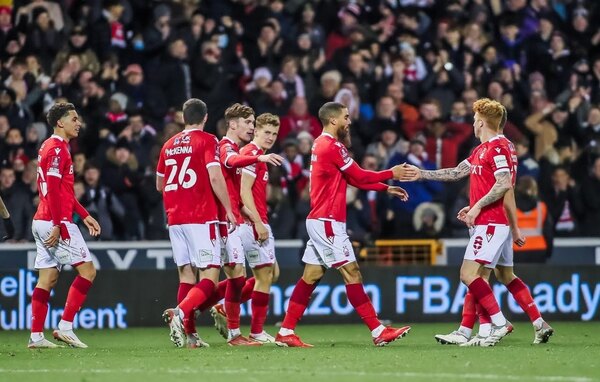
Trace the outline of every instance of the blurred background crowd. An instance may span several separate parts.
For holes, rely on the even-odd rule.
[[[202,98],[209,107],[208,131],[220,137],[224,134],[223,110],[233,102],[245,102],[258,113],[271,112],[281,116],[281,128],[276,151],[287,159],[281,168],[271,168],[269,191],[271,222],[276,239],[305,238],[304,220],[309,210],[308,178],[311,145],[322,129],[316,115],[322,103],[335,100],[348,105],[352,119],[351,155],[366,169],[377,170],[405,162],[427,169],[456,166],[478,143],[472,132],[472,102],[483,96],[500,101],[509,111],[505,135],[515,143],[519,158],[516,198],[520,212],[539,211],[545,236],[600,236],[600,3],[592,0],[314,0],[178,0],[166,1],[120,0],[0,1],[0,194],[9,208],[15,225],[17,241],[32,241],[31,220],[38,202],[36,186],[37,148],[51,133],[44,114],[55,101],[73,101],[85,123],[79,138],[71,143],[78,199],[98,219],[103,229],[100,240],[151,240],[168,238],[161,196],[155,189],[155,164],[161,144],[184,127],[180,107],[190,97]],[[385,195],[348,188],[348,229],[352,238],[365,244],[377,238],[466,237],[466,229],[454,216],[469,201],[467,180],[454,183],[423,181],[402,184],[411,195],[408,203],[391,200]]]

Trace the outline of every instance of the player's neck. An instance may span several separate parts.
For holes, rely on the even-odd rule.
[[[266,152],[268,149],[260,145],[258,141],[253,140],[253,141],[250,142],[255,145],[257,147],[264,152]]]
[[[338,139],[336,132],[334,127],[326,127],[323,129],[323,133],[326,133],[330,135],[336,139]]]
[[[59,128],[55,128],[53,134],[59,137],[68,143],[70,140],[70,138],[68,138],[64,130],[64,129]]]
[[[185,125],[184,130],[202,130],[204,129],[204,125],[200,124],[194,124],[192,125]]]
[[[228,131],[226,135],[226,139],[227,138],[239,146],[241,142],[241,141],[237,136],[236,137],[232,131]]]
[[[498,132],[487,128],[483,128],[481,134],[481,143],[485,143],[491,139],[499,134]]]

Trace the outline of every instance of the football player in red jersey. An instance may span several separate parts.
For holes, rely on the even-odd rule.
[[[555,330],[543,319],[527,286],[514,272],[513,253],[513,247],[509,245],[504,245],[494,270],[497,279],[505,285],[510,293],[530,319],[534,327],[534,344],[546,343]],[[436,334],[435,339],[442,344],[457,344],[463,346],[481,346],[489,335],[491,328],[491,321],[489,316],[474,299],[472,293],[468,292],[465,297],[462,314],[462,319],[459,329],[447,334]],[[510,189],[504,196],[504,208],[507,214],[511,230],[512,240],[516,245],[521,246],[525,245],[525,239],[518,226],[514,190]],[[517,154],[513,144],[502,134],[507,118],[507,109],[503,107],[503,112],[499,128],[499,137],[501,141],[509,150],[511,159],[511,177],[513,188],[516,182]],[[479,316],[479,333],[471,338],[472,331],[477,316]],[[491,272],[491,268],[485,267],[481,275],[488,283]],[[463,171],[461,177],[454,180],[468,176],[468,172]]]
[[[244,221],[241,212],[241,200],[240,196],[242,168],[257,163],[269,163],[277,166],[281,165],[283,159],[278,154],[240,155],[240,145],[251,141],[253,137],[255,120],[254,111],[251,107],[237,103],[229,107],[225,112],[225,120],[227,124],[227,134],[219,143],[219,153],[223,172],[227,185],[229,196],[232,202],[232,211],[236,218],[236,224],[240,226]],[[249,340],[240,333],[240,305],[242,301],[242,292],[252,279],[246,280],[245,273],[245,256],[239,228],[229,233],[222,227],[220,231],[223,239],[222,264],[228,279],[225,294],[225,306],[227,326],[227,341],[230,346],[261,345],[257,342]],[[211,313],[215,318],[217,313],[213,307]]]
[[[485,268],[494,269],[503,254],[512,249],[512,239],[505,207],[506,200],[505,196],[512,188],[512,180],[513,162],[509,146],[499,134],[506,117],[505,108],[498,102],[486,98],[476,101],[473,106],[474,116],[474,134],[482,143],[474,149],[471,155],[456,167],[431,171],[419,170],[416,176],[401,179],[409,181],[421,179],[436,180],[456,180],[470,174],[470,206],[460,210],[458,218],[471,227],[471,236],[460,272],[461,280],[469,288],[466,304],[479,304],[480,310],[490,316],[491,326],[489,335],[476,344],[480,346],[493,346],[512,331],[513,327],[506,319],[500,310],[490,286],[484,278]]]
[[[240,232],[246,257],[256,280],[252,296],[252,314],[250,334],[250,339],[263,343],[274,343],[276,339],[263,330],[268,308],[270,288],[272,283],[276,278],[278,271],[275,253],[275,244],[271,228],[268,222],[267,187],[269,176],[269,170],[266,163],[258,163],[242,168],[241,187],[241,195],[246,221],[240,227]],[[257,117],[253,141],[242,148],[240,154],[245,155],[261,155],[271,149],[277,139],[280,123],[279,117],[266,112]]]
[[[163,317],[169,325],[171,332],[171,339],[176,346],[181,347],[186,345],[191,348],[208,346],[196,333],[194,321],[194,310],[210,298],[214,292],[218,281],[221,265],[217,197],[223,209],[224,216],[233,228],[236,224],[236,218],[233,213],[218,155],[217,138],[213,135],[203,131],[207,118],[207,108],[204,102],[198,99],[189,99],[183,106],[183,114],[185,129],[168,140],[162,147],[157,167],[156,189],[163,194],[163,200],[167,217],[174,259],[178,267],[180,283],[178,295],[178,307],[165,310]],[[200,271],[200,279],[197,283],[196,274]]]
[[[371,332],[374,344],[378,346],[383,346],[407,334],[411,327],[407,326],[397,329],[382,325],[372,304],[364,289],[360,272],[346,229],[346,191],[348,183],[358,188],[366,190],[384,191],[405,201],[409,197],[402,188],[389,186],[380,182],[413,175],[414,170],[400,164],[389,170],[377,172],[363,170],[349,155],[343,142],[347,142],[351,121],[347,107],[340,103],[328,102],[319,109],[319,118],[324,127],[323,132],[314,142],[311,155],[310,186],[311,209],[306,222],[309,240],[302,260],[305,264],[304,273],[292,292],[286,314],[276,340],[276,345],[288,347],[313,347],[301,340],[294,332],[297,323],[304,313],[314,288],[329,268],[339,269],[345,282],[348,299]]]
[[[48,302],[52,288],[56,285],[62,265],[70,265],[76,268],[78,274],[70,287],[62,318],[53,334],[54,338],[73,347],[87,348],[87,345],[80,341],[73,331],[73,321],[75,314],[79,311],[96,276],[96,271],[88,248],[76,224],[73,223],[73,212],[80,216],[92,236],[99,236],[101,229],[98,223],[74,197],[74,177],[73,164],[69,149],[69,141],[77,137],[81,127],[81,121],[72,103],[57,103],[51,107],[47,115],[47,121],[54,129],[54,134],[41,145],[38,155],[38,164],[37,181],[40,202],[32,223],[32,229],[37,249],[34,267],[39,270],[39,279],[32,295],[31,333],[28,348],[54,348],[58,346],[44,338],[43,331],[48,309]]]

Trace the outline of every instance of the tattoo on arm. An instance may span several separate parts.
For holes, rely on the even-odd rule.
[[[421,170],[421,177],[426,180],[449,181],[455,181],[463,178],[469,175],[470,170],[470,166],[468,162],[464,159],[459,165],[454,168],[441,169],[432,171],[428,170]]]
[[[496,182],[487,194],[478,201],[475,205],[481,209],[488,205],[489,205],[502,198],[507,191],[511,188],[511,177],[510,172],[506,171],[498,173],[495,177]]]

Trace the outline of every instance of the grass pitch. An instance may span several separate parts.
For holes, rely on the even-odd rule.
[[[117,330],[78,331],[80,338],[89,345],[89,349],[61,349],[27,350],[28,332],[0,332],[0,381],[84,381],[88,382],[103,381],[167,381],[195,379],[205,381],[303,381],[349,382],[354,381],[549,381],[557,382],[570,381],[583,382],[600,380],[600,323],[554,323],[555,334],[547,345],[531,345],[533,331],[529,323],[517,323],[514,332],[494,348],[461,348],[454,346],[437,344],[433,338],[435,333],[446,333],[456,328],[454,324],[414,324],[411,333],[406,337],[384,348],[373,347],[367,328],[361,325],[319,326],[301,325],[297,331],[303,340],[316,346],[312,349],[296,349],[278,348],[274,345],[252,348],[230,348],[213,328],[203,328],[201,335],[212,347],[192,350],[174,348],[168,338],[168,328],[148,328]],[[276,334],[276,328],[268,327],[269,333]]]

